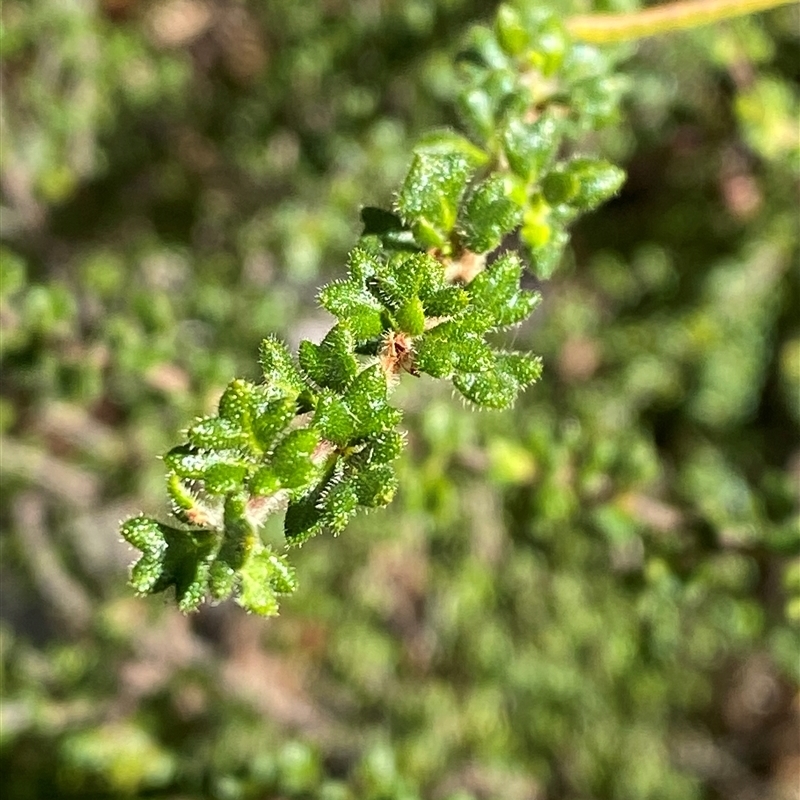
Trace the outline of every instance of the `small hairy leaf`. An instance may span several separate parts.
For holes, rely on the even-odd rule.
[[[380,366],[376,364],[363,370],[354,380],[345,395],[345,403],[355,422],[354,436],[359,437],[371,435],[395,426],[400,421],[401,415],[397,410],[388,405],[388,389],[385,376]]]
[[[481,253],[493,250],[499,246],[504,236],[515,229],[522,221],[522,209],[506,193],[504,177],[494,174],[480,183],[471,190],[465,201],[459,217],[459,226],[467,247],[474,252]]]
[[[380,302],[361,286],[352,281],[337,281],[327,285],[320,291],[318,298],[319,304],[343,322],[346,322],[356,339],[363,340],[377,337],[381,335],[383,328],[381,312],[382,308]]]
[[[247,445],[250,436],[236,423],[218,416],[209,416],[199,420],[188,429],[187,436],[189,443],[196,448],[207,449],[234,449]]]
[[[499,369],[512,375],[522,389],[535,382],[541,377],[542,369],[542,359],[529,353],[517,352],[499,353],[497,357]]]
[[[524,25],[518,12],[511,5],[503,4],[498,8],[495,20],[495,31],[499,44],[508,55],[516,56],[524,52],[530,44],[531,38],[530,33]]]
[[[167,548],[165,533],[169,530],[173,530],[153,519],[142,514],[129,519],[121,525],[121,535],[128,543],[145,553],[155,556],[161,556]]]
[[[453,347],[448,337],[431,333],[422,337],[416,344],[414,360],[415,365],[418,370],[435,378],[449,378],[455,369],[456,357]]]
[[[563,227],[555,226],[550,226],[547,239],[543,244],[531,245],[526,228],[522,229],[522,238],[530,247],[530,253],[533,264],[533,270],[537,277],[543,280],[549,279],[560,263],[569,239],[569,234]]]
[[[174,587],[179,608],[183,611],[191,611],[197,608],[206,594],[210,561],[211,561],[216,540],[210,535],[173,528],[148,517],[138,516],[126,521],[121,527],[122,536],[131,544],[142,551],[142,555],[131,569],[130,584],[140,594],[155,593]]]
[[[618,193],[625,179],[625,171],[601,159],[577,158],[569,162],[565,168],[565,173],[571,177],[579,184],[579,188],[569,200],[570,204],[584,212],[592,210],[605,202]]]
[[[258,407],[252,425],[253,434],[261,447],[262,451],[268,451],[295,416],[297,411],[297,402],[291,398],[282,398],[265,404]]]
[[[459,154],[466,158],[471,168],[475,169],[483,165],[488,161],[489,157],[485,151],[478,147],[467,138],[451,129],[444,128],[430,131],[422,135],[415,148],[415,152],[446,155]]]
[[[503,146],[509,165],[514,172],[526,181],[535,180],[549,167],[558,150],[561,140],[560,125],[552,115],[544,114],[534,122],[527,122],[517,117],[513,116],[508,119],[502,133]]]
[[[438,262],[426,253],[400,253],[392,255],[386,266],[385,280],[393,294],[393,307],[395,307],[408,299],[419,294],[424,283],[431,281],[428,273],[439,267]]]
[[[395,471],[392,467],[386,464],[375,464],[358,471],[354,476],[353,483],[359,505],[371,508],[384,506],[390,503],[393,498],[397,488],[397,479]]]
[[[223,495],[237,490],[243,483],[248,473],[248,466],[241,463],[220,461],[209,466],[202,474],[205,490],[212,494]]]
[[[462,394],[477,405],[488,408],[501,409],[512,406],[520,390],[536,380],[541,375],[541,359],[525,353],[497,353],[495,357],[495,367],[479,372],[455,374],[452,382]]]
[[[452,342],[453,351],[455,355],[455,369],[459,372],[474,372],[493,369],[494,363],[494,353],[482,337],[473,333],[466,332]]]
[[[165,464],[173,471],[182,478],[189,479],[203,479],[209,469],[216,465],[221,464],[236,467],[240,465],[241,461],[233,451],[200,450],[186,444],[173,447],[164,457]]]
[[[397,309],[394,315],[396,321],[399,329],[413,336],[421,334],[425,328],[425,312],[423,304],[419,297],[411,297]]]
[[[357,371],[358,364],[353,353],[355,346],[355,340],[352,332],[344,323],[335,325],[319,345],[306,341],[301,342],[298,354],[300,366],[312,381],[319,387],[341,391],[351,382]]]
[[[349,462],[359,468],[372,465],[389,463],[398,457],[405,445],[405,440],[402,434],[394,430],[385,430],[371,436],[361,443],[358,451],[349,456]]]
[[[515,253],[505,253],[472,281],[467,290],[473,303],[479,308],[486,310],[494,318],[494,324],[498,327],[516,324],[527,318],[541,300],[539,293],[520,289],[520,282],[522,271],[522,262]]]
[[[493,133],[495,125],[495,103],[489,93],[482,88],[476,87],[459,95],[456,102],[460,115],[467,127],[483,140],[489,140]]]
[[[269,557],[268,551],[254,554],[240,569],[240,583],[237,591],[236,602],[247,611],[266,617],[275,616],[279,613],[279,603],[271,583],[272,567]]]
[[[542,192],[547,202],[551,205],[557,205],[570,202],[575,198],[580,189],[580,180],[574,171],[570,171],[562,167],[558,167],[546,175],[541,183]]]
[[[325,389],[320,395],[317,403],[313,419],[313,425],[321,434],[324,438],[338,445],[345,445],[352,439],[355,433],[358,420],[350,410],[342,397],[336,393]]]
[[[288,505],[284,519],[284,534],[288,543],[292,545],[300,545],[308,539],[322,531],[323,527],[322,513],[317,507],[313,499],[306,497],[293,501]]]
[[[238,588],[236,602],[248,611],[263,616],[273,616],[278,614],[278,596],[293,593],[297,587],[295,570],[290,566],[286,558],[275,554],[267,547],[259,546],[249,557],[240,569],[240,584]]]
[[[169,472],[166,480],[167,492],[172,502],[173,513],[184,522],[196,525],[200,523],[194,519],[196,517],[201,520],[204,515],[197,500],[194,496],[187,488],[179,476],[173,472]]]
[[[256,496],[271,496],[278,492],[282,487],[280,479],[271,466],[262,466],[255,472],[250,481],[249,485],[251,493]]]
[[[259,360],[265,379],[265,388],[270,395],[275,398],[283,396],[297,396],[306,388],[301,376],[297,369],[285,344],[275,337],[270,336],[262,340],[260,347]]]
[[[226,497],[224,512],[224,528],[221,545],[209,569],[209,590],[212,597],[218,600],[227,598],[233,591],[240,577],[240,571],[252,551],[259,544],[254,526],[246,515],[246,500],[243,494],[231,493]]]
[[[249,432],[254,409],[255,400],[254,395],[255,386],[249,382],[241,379],[237,379],[230,382],[224,391],[219,401],[218,412],[221,418]]]
[[[292,431],[283,438],[276,448],[272,460],[272,468],[282,487],[293,490],[301,490],[309,485],[317,475],[319,471],[312,458],[320,440],[318,431],[313,428],[304,428]]]
[[[268,558],[270,566],[270,583],[275,593],[281,595],[286,595],[294,593],[298,585],[295,569],[289,564],[288,559],[284,556],[269,552]]]
[[[421,231],[417,223],[426,223],[427,237],[434,237],[434,241],[422,240],[423,245],[441,245],[455,224],[458,206],[472,171],[470,160],[461,152],[444,153],[423,151],[416,153],[397,200],[397,209],[405,221]]]
[[[344,480],[333,485],[326,491],[320,505],[323,515],[323,524],[335,534],[341,533],[356,511],[359,502],[355,481],[351,480]]]
[[[503,409],[511,407],[516,399],[518,392],[518,384],[512,375],[500,371],[492,372],[459,374],[453,377],[453,382],[457,389],[468,399],[479,406],[496,409]]]
[[[444,317],[456,315],[464,309],[469,303],[469,296],[463,288],[458,286],[447,286],[431,294],[423,300],[424,309],[426,316],[433,317]]]
[[[382,269],[383,261],[375,255],[369,252],[362,247],[355,247],[350,251],[348,259],[348,274],[351,281],[357,285],[362,286],[366,285],[367,280],[373,276]]]

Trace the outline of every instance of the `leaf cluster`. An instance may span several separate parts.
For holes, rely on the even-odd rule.
[[[393,210],[363,209],[364,234],[349,256],[347,277],[322,287],[317,300],[338,320],[321,342],[302,341],[295,359],[278,339],[265,338],[260,351],[263,384],[234,379],[221,396],[217,414],[197,420],[186,432],[186,442],[165,455],[168,494],[181,529],[141,515],[122,525],[123,538],[143,552],[130,578],[136,591],[150,593],[174,587],[180,608],[192,611],[209,595],[215,602],[233,595],[244,608],[262,614],[277,614],[277,596],[293,591],[295,580],[287,561],[262,543],[258,532],[268,515],[285,509],[284,530],[287,544],[300,544],[325,529],[338,535],[358,509],[389,504],[398,484],[392,463],[402,450],[401,413],[388,402],[391,390],[401,374],[447,379],[474,406],[504,410],[542,373],[539,357],[497,348],[486,337],[528,319],[541,295],[521,286],[523,261],[509,246],[516,231],[539,278],[551,275],[567,241],[566,225],[612,196],[622,183],[623,172],[605,161],[571,153],[570,140],[610,118],[618,94],[607,64],[595,51],[568,42],[565,30],[554,16],[501,6],[494,28],[477,27],[460,59],[464,86],[457,101],[468,136],[447,129],[429,134],[417,145]]]

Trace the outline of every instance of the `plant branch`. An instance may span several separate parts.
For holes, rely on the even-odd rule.
[[[675,31],[695,28],[737,17],[768,10],[798,2],[795,0],[684,0],[641,10],[635,13],[615,14],[591,14],[571,17],[566,21],[567,29],[575,38],[589,43],[600,44],[636,40]]]

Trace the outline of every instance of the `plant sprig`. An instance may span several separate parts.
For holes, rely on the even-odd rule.
[[[521,391],[540,378],[541,360],[529,353],[497,349],[486,337],[527,320],[541,297],[520,286],[524,260],[538,278],[546,279],[556,270],[568,240],[567,226],[617,193],[624,179],[623,171],[606,161],[575,151],[580,136],[609,122],[616,113],[621,86],[609,59],[591,46],[570,41],[563,22],[549,12],[522,4],[501,6],[493,27],[475,27],[458,61],[463,83],[456,102],[466,131],[434,130],[417,145],[393,210],[362,209],[363,234],[349,256],[347,276],[322,288],[317,300],[337,321],[319,344],[303,340],[295,358],[278,338],[265,338],[261,347],[262,384],[236,379],[224,390],[216,414],[196,420],[186,431],[186,441],[164,455],[173,520],[168,524],[142,514],[122,523],[122,537],[143,553],[131,570],[131,586],[141,594],[157,593],[173,587],[180,610],[193,611],[208,597],[217,602],[232,596],[246,610],[267,616],[278,613],[278,597],[295,591],[296,577],[286,557],[262,542],[259,532],[268,516],[283,511],[287,545],[298,545],[324,530],[339,534],[358,510],[388,505],[398,488],[394,464],[405,443],[397,429],[403,414],[389,403],[392,388],[403,373],[447,379],[472,405],[494,409],[510,408]]]

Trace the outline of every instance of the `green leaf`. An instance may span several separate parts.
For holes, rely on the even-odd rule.
[[[353,480],[346,480],[334,484],[324,493],[320,506],[323,512],[324,526],[328,528],[336,535],[342,532],[351,518],[356,512],[359,502],[356,487]]]
[[[455,369],[460,372],[473,372],[493,369],[494,359],[493,351],[481,336],[473,333],[466,332],[451,343],[455,356]]]
[[[131,569],[130,584],[139,594],[153,594],[174,587],[179,608],[185,612],[195,610],[204,599],[207,588],[210,563],[216,541],[214,537],[203,532],[186,531],[165,525],[149,517],[138,516],[126,521],[121,527],[121,533],[124,539],[142,551],[142,555]]]
[[[433,293],[423,300],[425,315],[431,317],[444,317],[457,315],[460,312],[469,304],[469,295],[462,287],[456,286],[448,286]]]
[[[297,413],[297,402],[291,398],[282,398],[265,404],[257,408],[256,415],[252,425],[253,433],[263,452],[271,449],[275,442],[283,431],[285,431]]]
[[[568,163],[565,168],[566,173],[579,183],[579,190],[569,199],[570,204],[585,212],[596,208],[618,193],[625,180],[625,172],[621,169],[604,160],[588,158],[575,158]]]
[[[221,545],[209,571],[209,590],[212,597],[218,600],[227,598],[235,588],[240,577],[240,571],[251,552],[259,543],[256,531],[246,514],[247,504],[244,494],[231,494],[226,497],[224,513],[224,531]]]
[[[269,552],[270,574],[270,583],[274,592],[279,595],[288,595],[294,593],[297,589],[298,583],[295,570],[289,563],[286,557]]]
[[[489,408],[502,409],[512,406],[522,388],[538,379],[541,373],[541,360],[528,354],[520,353],[497,353],[495,361],[495,368],[479,372],[456,374],[453,379],[454,385],[465,397],[480,406]]]
[[[278,614],[278,595],[287,595],[296,591],[297,585],[295,570],[289,564],[286,558],[275,554],[267,547],[262,547],[252,553],[240,570],[241,581],[237,594],[236,602],[248,611],[264,616],[273,616]]]
[[[177,529],[170,528],[149,517],[143,515],[139,515],[125,521],[121,527],[121,535],[127,542],[144,553],[157,557],[162,556],[167,547],[165,535],[167,531],[177,531]]]
[[[405,439],[402,434],[394,430],[385,430],[371,436],[362,443],[361,449],[350,457],[350,462],[359,467],[364,467],[368,465],[386,464],[397,458],[405,445]]]
[[[475,169],[486,164],[490,157],[485,151],[474,144],[466,137],[450,129],[437,129],[423,134],[415,147],[415,152],[445,155],[460,154],[466,158],[471,168]]]
[[[516,117],[509,118],[501,134],[503,146],[509,165],[514,172],[526,181],[535,180],[549,167],[558,150],[561,140],[561,127],[554,117],[546,113],[533,122],[526,122]]]
[[[422,301],[417,296],[410,298],[402,305],[397,310],[394,315],[396,321],[399,329],[413,336],[421,334],[425,328],[425,312]]]
[[[529,6],[525,9],[528,25],[535,25],[536,34],[533,45],[533,51],[530,55],[531,62],[538,67],[544,76],[551,76],[560,69],[565,57],[572,48],[569,45],[568,35],[561,19],[553,14],[550,9],[533,8]]]
[[[415,365],[418,370],[435,378],[449,378],[455,369],[456,361],[456,356],[449,337],[440,335],[436,333],[429,333],[421,338],[416,344],[414,360]]]
[[[281,431],[285,429],[298,410],[294,394],[273,399],[275,392],[264,386],[258,386],[242,380],[234,380],[226,388],[219,402],[219,416],[202,418],[188,430],[189,443],[199,448],[215,450],[245,448],[254,454],[260,454],[270,447]]]
[[[249,432],[255,404],[254,392],[255,386],[246,380],[237,379],[230,382],[224,391],[219,401],[218,412],[221,418]]]
[[[323,390],[318,399],[313,419],[313,424],[325,439],[342,446],[347,444],[354,436],[357,424],[357,420],[341,396],[329,390]]]
[[[465,124],[478,136],[484,140],[490,140],[494,132],[495,126],[495,103],[489,93],[482,88],[477,87],[459,94],[456,101],[459,113]]]
[[[306,388],[301,376],[294,363],[285,344],[275,337],[271,336],[262,340],[260,347],[259,360],[265,379],[266,384],[265,388],[271,399],[286,396],[295,397]]]
[[[503,409],[511,407],[515,401],[518,393],[518,385],[513,376],[507,373],[498,371],[499,372],[489,372],[458,374],[454,376],[453,382],[457,389],[469,400],[479,406],[494,409]]]
[[[518,12],[511,5],[503,4],[497,9],[495,20],[495,32],[499,43],[505,52],[511,56],[518,56],[527,49],[531,40],[530,34],[523,24]]]
[[[433,295],[447,286],[443,265],[436,259],[426,253],[399,253],[392,256],[374,286],[376,293],[389,309],[397,309],[412,298],[417,296],[423,300]]]
[[[221,464],[233,467],[239,466],[242,462],[232,451],[208,451],[200,450],[185,444],[174,447],[163,457],[167,467],[184,479],[203,479],[209,469],[216,465]]]
[[[315,492],[309,495],[293,500],[289,504],[284,519],[284,534],[287,541],[291,545],[300,545],[308,539],[322,531],[324,525],[322,512],[317,506],[320,494]]]
[[[567,170],[563,166],[559,166],[544,177],[541,184],[542,192],[547,202],[551,205],[557,205],[570,202],[578,193],[580,189],[580,181],[574,172]]]
[[[353,478],[353,484],[359,505],[372,508],[388,505],[392,500],[397,489],[397,477],[394,469],[386,464],[374,464],[356,472]]]
[[[397,200],[397,209],[405,221],[420,230],[419,223],[424,223],[429,236],[435,236],[435,241],[422,241],[426,245],[441,245],[455,225],[458,207],[473,168],[468,158],[461,152],[423,152],[416,153]]]
[[[233,492],[242,487],[248,473],[248,466],[241,463],[220,461],[209,466],[202,475],[205,490],[212,494],[222,495]]]
[[[236,423],[218,416],[209,416],[199,420],[189,428],[187,435],[188,441],[194,448],[219,450],[228,449],[235,449],[246,446],[250,440],[249,433]]]
[[[459,227],[467,247],[475,253],[482,253],[493,250],[499,246],[504,236],[517,228],[522,219],[522,209],[506,194],[504,178],[499,175],[493,175],[472,188],[465,201],[459,217]]]
[[[507,66],[509,62],[496,37],[491,30],[483,26],[476,26],[469,30],[467,46],[455,56],[458,63],[464,63],[477,66],[479,69],[475,71],[478,76],[483,76],[488,69],[501,69]]]
[[[386,378],[380,366],[376,364],[363,370],[355,379],[345,394],[345,403],[355,422],[354,437],[364,437],[395,426],[400,420],[402,415],[387,404],[388,390]]]
[[[292,490],[302,490],[308,487],[319,474],[319,467],[313,462],[312,458],[320,442],[319,432],[313,428],[304,428],[292,431],[280,441],[274,452],[271,466],[282,487]]]
[[[236,603],[248,611],[265,617],[276,616],[279,612],[279,605],[278,600],[271,584],[272,568],[269,551],[265,550],[251,556],[240,570],[240,584],[237,591]]]
[[[193,519],[196,513],[201,511],[197,500],[193,494],[189,491],[179,476],[173,472],[169,472],[167,476],[167,492],[172,503],[173,513],[184,522],[197,525],[199,523]]]
[[[523,266],[518,256],[513,253],[504,253],[472,281],[466,289],[475,306],[486,310],[493,318],[495,326],[500,327],[516,324],[526,319],[540,302],[542,296],[538,293],[520,289],[520,282]]]
[[[340,391],[347,387],[357,373],[358,364],[354,355],[355,340],[352,332],[344,323],[335,325],[319,345],[305,340],[301,342],[298,355],[301,368],[316,385],[322,388],[328,388]]]
[[[506,372],[514,377],[520,387],[523,388],[535,382],[541,377],[543,366],[541,358],[529,353],[517,352],[501,353],[497,355],[498,366],[501,371]]]
[[[370,278],[383,268],[383,262],[361,247],[355,247],[350,252],[348,258],[348,274],[351,281],[360,286],[365,286],[368,279]]]
[[[548,238],[546,242],[537,246],[530,246],[530,252],[534,274],[542,281],[550,278],[560,263],[569,239],[569,234],[563,227],[550,226]],[[529,243],[524,227],[521,234],[524,242]]]
[[[256,470],[249,483],[250,490],[253,495],[267,497],[275,494],[282,488],[280,479],[271,466],[263,466]]]
[[[352,281],[337,281],[327,285],[320,291],[318,298],[319,304],[343,322],[346,322],[356,339],[363,340],[378,337],[383,332],[382,305],[366,290]]]

